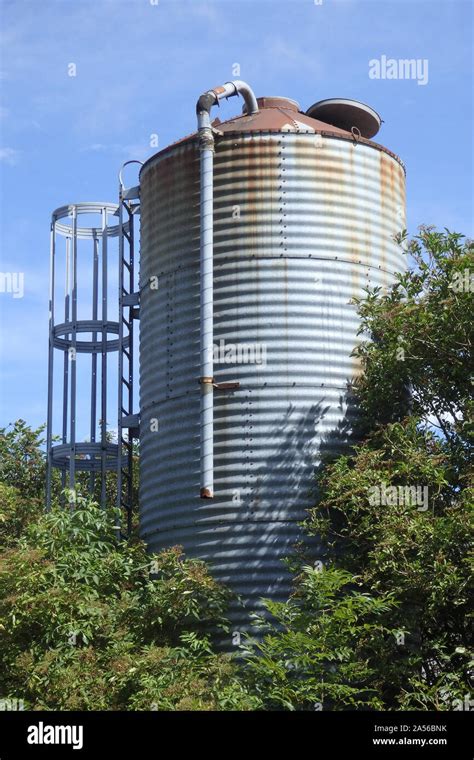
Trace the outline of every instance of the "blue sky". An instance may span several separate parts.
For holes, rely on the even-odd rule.
[[[407,167],[408,227],[412,233],[421,222],[446,227],[472,236],[472,2],[460,0],[322,0],[215,0],[96,0],[0,0],[1,18],[0,89],[0,215],[1,272],[24,272],[24,297],[15,299],[11,293],[0,293],[1,337],[0,396],[0,427],[21,416],[34,426],[46,420],[49,225],[51,210],[66,203],[85,200],[116,200],[118,170],[123,160],[151,155],[150,134],[158,134],[160,148],[195,129],[195,102],[200,92],[233,78],[233,64],[240,64],[240,78],[249,82],[257,95],[283,95],[298,100],[303,109],[325,97],[349,97],[371,104],[385,120],[377,139],[402,157]],[[425,86],[413,80],[376,80],[369,77],[369,60],[381,57],[427,59],[429,76]],[[234,98],[221,107],[220,119],[237,114],[241,107]],[[68,64],[76,65],[76,77],[68,76]]]

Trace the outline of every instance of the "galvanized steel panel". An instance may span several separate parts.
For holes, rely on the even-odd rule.
[[[351,298],[361,296],[366,285],[388,287],[397,271],[405,269],[404,257],[392,237],[404,227],[405,187],[403,167],[391,156],[369,145],[304,133],[252,133],[219,137],[216,144],[214,186],[214,341],[219,347],[262,346],[264,363],[214,363],[216,382],[239,381],[239,389],[214,392],[215,499],[199,499],[199,164],[196,143],[187,141],[147,162],[141,174],[141,332],[140,355],[141,419],[141,533],[152,551],[181,543],[188,554],[209,560],[216,576],[242,595],[249,610],[256,608],[260,597],[284,598],[290,581],[281,561],[300,537],[299,522],[312,502],[312,472],[324,450],[340,450],[347,438],[354,412],[347,395],[347,382],[360,370],[351,355],[359,323]],[[248,618],[236,605],[232,613],[234,625],[242,631]],[[159,277],[158,291],[146,285],[153,276]],[[158,419],[158,433],[151,430],[153,420]]]

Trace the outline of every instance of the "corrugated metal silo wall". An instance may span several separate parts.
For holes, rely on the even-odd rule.
[[[393,235],[404,227],[405,179],[401,164],[383,151],[350,141],[289,132],[227,135],[219,140],[215,154],[214,343],[259,345],[267,356],[263,364],[215,364],[215,381],[241,381],[237,391],[215,391],[215,499],[199,499],[199,156],[195,141],[183,143],[149,161],[141,175],[141,441],[141,534],[152,551],[180,543],[188,554],[209,560],[217,577],[231,586],[253,610],[261,597],[285,598],[290,588],[283,561],[300,535],[298,524],[311,504],[312,473],[321,451],[341,446],[352,411],[348,409],[347,382],[359,370],[350,354],[357,340],[358,319],[350,298],[361,295],[366,284],[386,286],[406,264]],[[232,612],[234,629],[245,630],[247,617],[237,606]],[[157,291],[145,286],[151,276],[160,277]],[[152,419],[158,419],[158,432],[150,430]]]

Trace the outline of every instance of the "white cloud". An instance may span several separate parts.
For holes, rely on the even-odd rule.
[[[0,148],[0,161],[8,165],[13,166],[18,163],[21,152],[13,148],[9,147]]]

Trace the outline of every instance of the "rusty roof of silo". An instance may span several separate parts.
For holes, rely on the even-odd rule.
[[[338,127],[311,117],[299,110],[299,104],[295,101],[286,97],[267,96],[257,98],[259,111],[250,115],[243,113],[225,121],[221,122],[217,116],[212,122],[212,127],[223,134],[232,134],[252,132],[290,132],[313,133],[335,138],[359,142],[371,146],[388,154],[394,158],[404,167],[403,161],[399,157],[384,146],[371,140]],[[197,138],[197,133],[193,133],[176,141],[152,156],[145,162],[144,166],[157,156],[165,153],[177,145]]]

